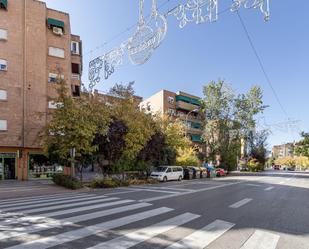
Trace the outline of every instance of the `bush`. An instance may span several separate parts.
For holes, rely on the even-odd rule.
[[[70,176],[69,176],[62,174],[54,174],[52,177],[53,182],[58,185],[69,189],[73,189],[74,190],[79,189],[83,187],[82,183],[77,179]]]
[[[132,179],[128,181],[129,185],[137,185],[150,184],[154,184],[158,183],[158,181],[154,179]]]
[[[248,163],[248,165],[247,165],[250,171],[255,172],[262,171],[264,170],[264,166],[259,162],[258,161],[257,159],[251,159]]]
[[[93,188],[114,188],[118,187],[127,186],[130,184],[126,181],[121,180],[112,178],[97,178],[93,180],[92,180],[90,184],[90,187]]]

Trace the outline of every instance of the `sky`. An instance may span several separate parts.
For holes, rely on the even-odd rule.
[[[102,80],[95,88],[101,91],[106,91],[116,83],[127,83],[135,80],[136,94],[146,98],[162,89],[173,91],[184,91],[202,97],[203,86],[213,80],[223,79],[234,88],[237,93],[244,93],[254,85],[260,85],[264,92],[264,103],[269,106],[259,118],[260,128],[271,128],[269,146],[298,140],[300,131],[309,131],[309,19],[308,15],[309,1],[303,0],[270,0],[271,18],[269,22],[264,22],[262,14],[256,9],[241,9],[239,12],[245,24],[267,74],[283,108],[279,104],[261,69],[236,13],[228,11],[220,15],[218,22],[199,24],[191,23],[182,29],[178,28],[179,23],[174,16],[168,16],[168,29],[167,34],[161,45],[154,52],[148,62],[139,66],[131,65],[126,54],[123,63],[108,80]],[[138,0],[46,0],[47,7],[70,13],[72,33],[80,35],[83,42],[84,63],[83,82],[88,85],[88,65],[91,60],[106,53],[126,41],[135,34],[136,27],[127,29],[138,22]],[[157,0],[160,12],[164,13],[186,0]],[[224,10],[230,6],[231,0],[219,0],[219,11]],[[144,14],[147,18],[151,9],[151,0],[145,0]],[[288,128],[287,123],[294,124]]]

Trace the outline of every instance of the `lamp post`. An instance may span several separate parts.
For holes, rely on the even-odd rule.
[[[197,112],[200,110],[198,108],[191,110],[186,116],[186,127],[185,134],[187,138],[188,123],[188,121],[189,115],[193,112]]]

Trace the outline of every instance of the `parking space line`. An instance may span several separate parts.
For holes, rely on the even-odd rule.
[[[228,207],[233,208],[235,209],[240,207],[252,201],[252,199],[248,198],[246,198],[233,204]]]

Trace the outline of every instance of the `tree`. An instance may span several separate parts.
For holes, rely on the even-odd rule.
[[[193,147],[189,148],[179,149],[178,151],[178,155],[176,159],[176,164],[180,166],[198,166],[199,160],[197,156],[197,154]]]
[[[248,155],[249,157],[257,160],[260,164],[264,166],[266,162],[267,158],[267,148],[266,150],[267,144],[267,140],[269,135],[269,131],[265,130],[261,130],[263,131],[252,132],[254,131],[249,132],[248,136],[247,137],[248,151]]]
[[[83,157],[92,155],[97,149],[97,145],[93,144],[93,140],[96,134],[106,134],[110,120],[108,110],[93,96],[89,94],[84,94],[79,98],[72,98],[69,94],[64,80],[60,80],[57,91],[58,91],[58,97],[53,100],[57,104],[57,109],[53,111],[50,121],[44,129],[43,134],[43,144],[45,151],[62,160],[67,163],[72,162],[83,164]],[[70,153],[73,148],[78,156],[74,159]],[[76,159],[81,159],[77,161]]]
[[[251,88],[248,93],[236,95],[233,89],[223,81],[221,79],[217,82],[212,81],[203,88],[204,97],[203,102],[203,109],[205,116],[205,122],[204,126],[203,139],[206,143],[208,151],[208,156],[209,160],[215,160],[220,157],[221,164],[227,165],[227,169],[236,165],[236,156],[240,154],[241,139],[246,139],[246,135],[251,130],[255,128],[256,123],[255,116],[260,113],[267,107],[263,105],[262,96],[263,98],[262,90],[256,86]]]
[[[131,168],[134,164],[136,158],[140,152],[155,133],[156,131],[156,125],[150,116],[140,111],[136,104],[134,96],[133,83],[129,83],[128,85],[117,84],[110,90],[110,94],[116,98],[113,104],[112,109],[113,115],[119,119],[127,127],[127,131],[124,137],[125,144],[123,152],[117,163],[114,164],[113,169],[116,172],[123,172]]]
[[[166,140],[166,142],[169,147],[177,152],[179,149],[183,149],[192,147],[192,143],[189,139],[189,138],[185,136],[186,129],[182,121],[173,119],[167,115],[157,115],[154,117],[158,128],[164,135]]]
[[[125,136],[128,132],[128,128],[123,121],[118,120],[114,117],[109,126],[107,134],[103,134],[97,133],[94,140],[94,144],[98,145],[98,150],[95,156],[96,161],[101,169],[103,175],[111,171],[112,166],[121,158],[123,151],[125,147]],[[107,164],[104,162],[107,161]]]
[[[308,157],[309,159],[309,133],[302,132],[301,135],[303,139],[299,142],[296,145],[295,151],[296,155],[301,156]]]

